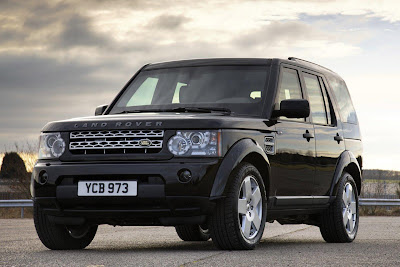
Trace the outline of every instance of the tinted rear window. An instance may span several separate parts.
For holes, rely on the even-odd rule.
[[[349,123],[357,124],[358,122],[356,113],[353,105],[351,99],[349,92],[345,83],[342,79],[339,78],[332,75],[328,75],[327,78],[330,85],[335,95],[339,109],[339,111],[341,118],[342,122]]]

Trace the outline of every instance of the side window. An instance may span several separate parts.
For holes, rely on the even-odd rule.
[[[153,78],[149,77],[144,81],[132,96],[128,102],[126,106],[128,107],[132,106],[151,105],[154,93],[158,82],[158,78]]]
[[[278,104],[279,103],[283,100],[292,99],[303,99],[302,95],[299,78],[298,73],[296,70],[284,68],[283,71],[279,88]]]
[[[341,79],[330,74],[327,78],[331,88],[332,88],[334,94],[337,101],[337,103],[342,121],[343,122],[357,124],[357,116],[355,111],[347,88],[345,82]]]
[[[324,124],[328,124],[327,120],[327,116],[326,114],[324,98],[322,92],[319,81],[317,76],[304,73],[303,75],[304,77],[304,81],[306,86],[309,99],[312,118],[313,123]]]
[[[279,104],[282,100],[293,99],[303,99],[302,94],[299,77],[298,73],[296,70],[285,68],[283,68],[280,85],[279,87],[278,102]],[[291,118],[289,119],[295,121],[304,122],[305,120],[306,119],[298,118],[300,119]],[[286,117],[279,117],[282,118],[286,119]]]
[[[330,99],[324,82],[322,78],[320,76],[319,78],[320,84],[323,91],[325,106],[327,115],[328,125],[336,124],[336,122],[334,113],[331,100]]]

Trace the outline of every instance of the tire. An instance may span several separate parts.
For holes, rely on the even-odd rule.
[[[58,225],[51,222],[40,206],[36,203],[34,203],[34,222],[37,233],[43,245],[50,249],[55,250],[75,250],[82,249],[86,247],[90,244],[94,237],[97,231],[98,225],[75,228],[77,227],[68,229],[66,225]]]
[[[243,162],[239,164],[231,173],[228,182],[225,194],[226,197],[217,201],[214,212],[209,221],[209,228],[211,231],[211,237],[215,245],[219,248],[225,250],[249,250],[254,249],[261,239],[265,226],[267,210],[266,191],[262,178],[257,168],[251,164]]]
[[[179,237],[184,241],[208,241],[210,238],[209,230],[205,226],[195,225],[178,225],[180,226],[175,226],[176,231]]]
[[[359,204],[357,188],[353,178],[348,172],[344,172],[338,184],[338,188],[335,201],[330,206],[327,210],[322,213],[321,218],[320,232],[324,240],[329,243],[348,243],[353,241],[356,237],[358,231],[359,219]]]

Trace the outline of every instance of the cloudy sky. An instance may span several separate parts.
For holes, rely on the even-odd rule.
[[[93,114],[95,106],[109,102],[138,68],[146,63],[181,59],[215,57],[282,57],[295,56],[316,62],[334,70],[344,78],[348,85],[361,122],[365,154],[365,168],[395,169],[400,170],[400,148],[398,135],[400,119],[400,1],[367,1],[363,0],[343,1],[316,0],[304,1],[246,1],[230,0],[208,1],[93,1],[46,1],[0,0],[0,152],[10,148],[14,142],[36,141],[41,128],[46,122]]]

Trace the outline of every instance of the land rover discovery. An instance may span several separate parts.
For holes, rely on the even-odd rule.
[[[43,129],[40,138],[39,159],[32,174],[31,190],[34,203],[34,221],[38,236],[44,245],[51,249],[83,249],[91,243],[100,224],[127,226],[174,226],[179,237],[185,241],[207,241],[210,237],[219,249],[253,249],[260,242],[266,223],[276,221],[282,224],[306,224],[318,226],[324,240],[328,242],[351,242],[356,238],[359,222],[358,198],[362,184],[362,142],[357,118],[346,84],[337,74],[326,68],[301,59],[213,59],[189,60],[145,65],[134,75],[110,104],[96,107],[95,116],[48,123]]]

